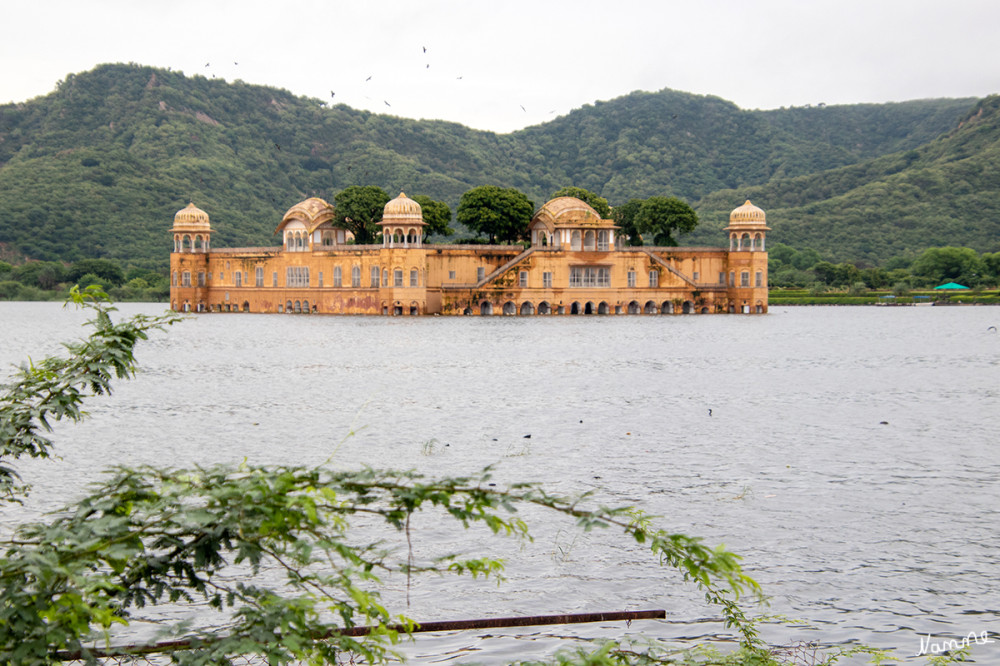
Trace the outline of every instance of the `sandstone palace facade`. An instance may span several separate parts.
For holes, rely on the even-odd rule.
[[[173,229],[174,250],[171,256],[171,308],[187,312],[315,313],[369,315],[464,315],[654,314],[763,313],[768,309],[765,213],[749,201],[732,211],[728,228],[729,248],[627,246],[612,220],[602,219],[594,209],[578,198],[562,197],[546,202],[532,219],[528,231],[530,246],[424,244],[421,206],[402,194],[385,205],[381,226],[383,242],[378,245],[353,245],[350,233],[334,226],[334,208],[320,198],[311,198],[290,208],[274,231],[283,239],[280,247],[218,249],[211,246],[212,230],[208,214],[191,204],[175,215]]]

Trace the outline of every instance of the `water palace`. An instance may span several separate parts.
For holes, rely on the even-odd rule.
[[[320,198],[310,198],[289,208],[274,231],[283,238],[281,247],[216,249],[211,246],[212,229],[208,214],[192,204],[176,213],[172,229],[174,248],[171,257],[171,308],[186,312],[310,313],[369,315],[489,315],[766,313],[768,308],[765,212],[749,201],[732,211],[728,227],[729,248],[627,246],[612,219],[604,219],[584,201],[567,196],[550,200],[539,209],[528,226],[529,245],[452,245],[423,243],[424,224],[420,205],[402,193],[384,206],[380,245],[354,245],[351,233],[335,226],[335,208]]]

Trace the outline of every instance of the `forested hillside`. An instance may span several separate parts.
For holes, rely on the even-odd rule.
[[[328,199],[349,185],[371,185],[448,202],[454,210],[462,193],[483,183],[518,188],[539,205],[561,186],[576,185],[603,195],[613,205],[654,195],[677,196],[697,204],[706,220],[689,242],[721,244],[721,216],[749,195],[768,212],[774,238],[790,244],[814,244],[825,256],[882,261],[912,246],[906,242],[881,245],[883,237],[911,232],[925,244],[969,245],[982,250],[990,232],[978,203],[996,201],[999,187],[986,173],[964,173],[949,146],[961,145],[976,170],[995,164],[991,136],[997,136],[990,101],[968,113],[977,100],[926,100],[897,104],[747,111],[721,99],[672,91],[640,92],[587,106],[547,123],[502,136],[440,121],[416,121],[335,106],[273,88],[213,80],[140,65],[105,65],[65,79],[52,94],[19,104],[0,106],[0,240],[7,257],[65,261],[103,257],[146,269],[166,266],[172,214],[191,200],[211,214],[217,247],[273,244],[272,232],[286,208],[311,195]],[[865,194],[875,207],[880,197],[908,217],[880,214],[877,228],[858,230],[870,213],[844,213],[836,200],[875,178],[898,177]],[[953,198],[952,178],[962,174],[962,201]],[[944,195],[961,206],[942,215]],[[963,139],[976,127],[977,140]]]
[[[721,226],[735,196],[748,196],[766,208],[769,221],[773,221],[773,239],[792,246],[816,248],[826,259],[877,265],[894,256],[914,257],[928,247],[952,245],[970,247],[984,253],[1000,249],[1000,96],[992,96],[977,103],[951,131],[915,149],[898,152],[837,169],[751,187],[713,193],[702,200],[697,208],[706,223],[700,232]]]

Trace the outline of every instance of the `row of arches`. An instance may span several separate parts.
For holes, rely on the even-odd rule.
[[[174,253],[192,252],[199,253],[209,252],[210,248],[210,239],[209,235],[195,234],[193,237],[188,234],[174,234]]]
[[[555,305],[545,301],[535,304],[529,301],[522,302],[519,307],[514,301],[507,301],[499,306],[499,314],[511,316],[516,315],[522,316],[559,314],[584,315],[596,314],[600,315],[621,314],[693,314],[697,313],[706,314],[710,311],[706,306],[699,307],[689,300],[676,304],[672,301],[657,302],[650,300],[643,303],[633,300],[626,304],[618,304],[612,305],[605,301],[598,302],[590,301],[583,302],[575,301],[567,305]],[[493,302],[485,300],[476,305],[469,305],[462,312],[466,315],[494,315],[495,309]]]
[[[309,234],[305,231],[286,231],[284,236],[285,242],[285,250],[291,252],[301,252],[308,251],[309,247]]]
[[[383,247],[393,248],[394,247],[422,247],[422,235],[419,229],[414,227],[406,229],[396,228],[383,230]]]
[[[752,236],[746,231],[741,235],[735,232],[730,233],[730,251],[765,251],[765,238],[763,234],[758,232]]]
[[[308,314],[317,312],[317,308],[315,304],[310,307],[310,304],[308,300],[287,300],[283,307],[279,302],[278,307],[278,313]]]
[[[565,230],[559,230],[569,235],[568,241],[569,249],[573,251],[608,251],[613,248],[616,241],[611,229],[587,230],[583,231],[575,229],[571,231]],[[532,245],[543,247],[551,246],[558,249],[564,244],[559,233],[554,234],[543,228],[532,229]]]

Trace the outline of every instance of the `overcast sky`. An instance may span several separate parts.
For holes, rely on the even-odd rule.
[[[527,0],[5,0],[0,41],[0,103],[22,101],[51,92],[67,74],[86,71],[101,63],[131,62],[287,89],[293,93],[381,113],[458,122],[475,128],[506,132],[549,120],[593,101],[612,99],[635,90],[655,91],[666,88],[721,97],[747,109],[842,103],[879,102],[935,97],[979,97],[1000,92],[1000,0]]]

